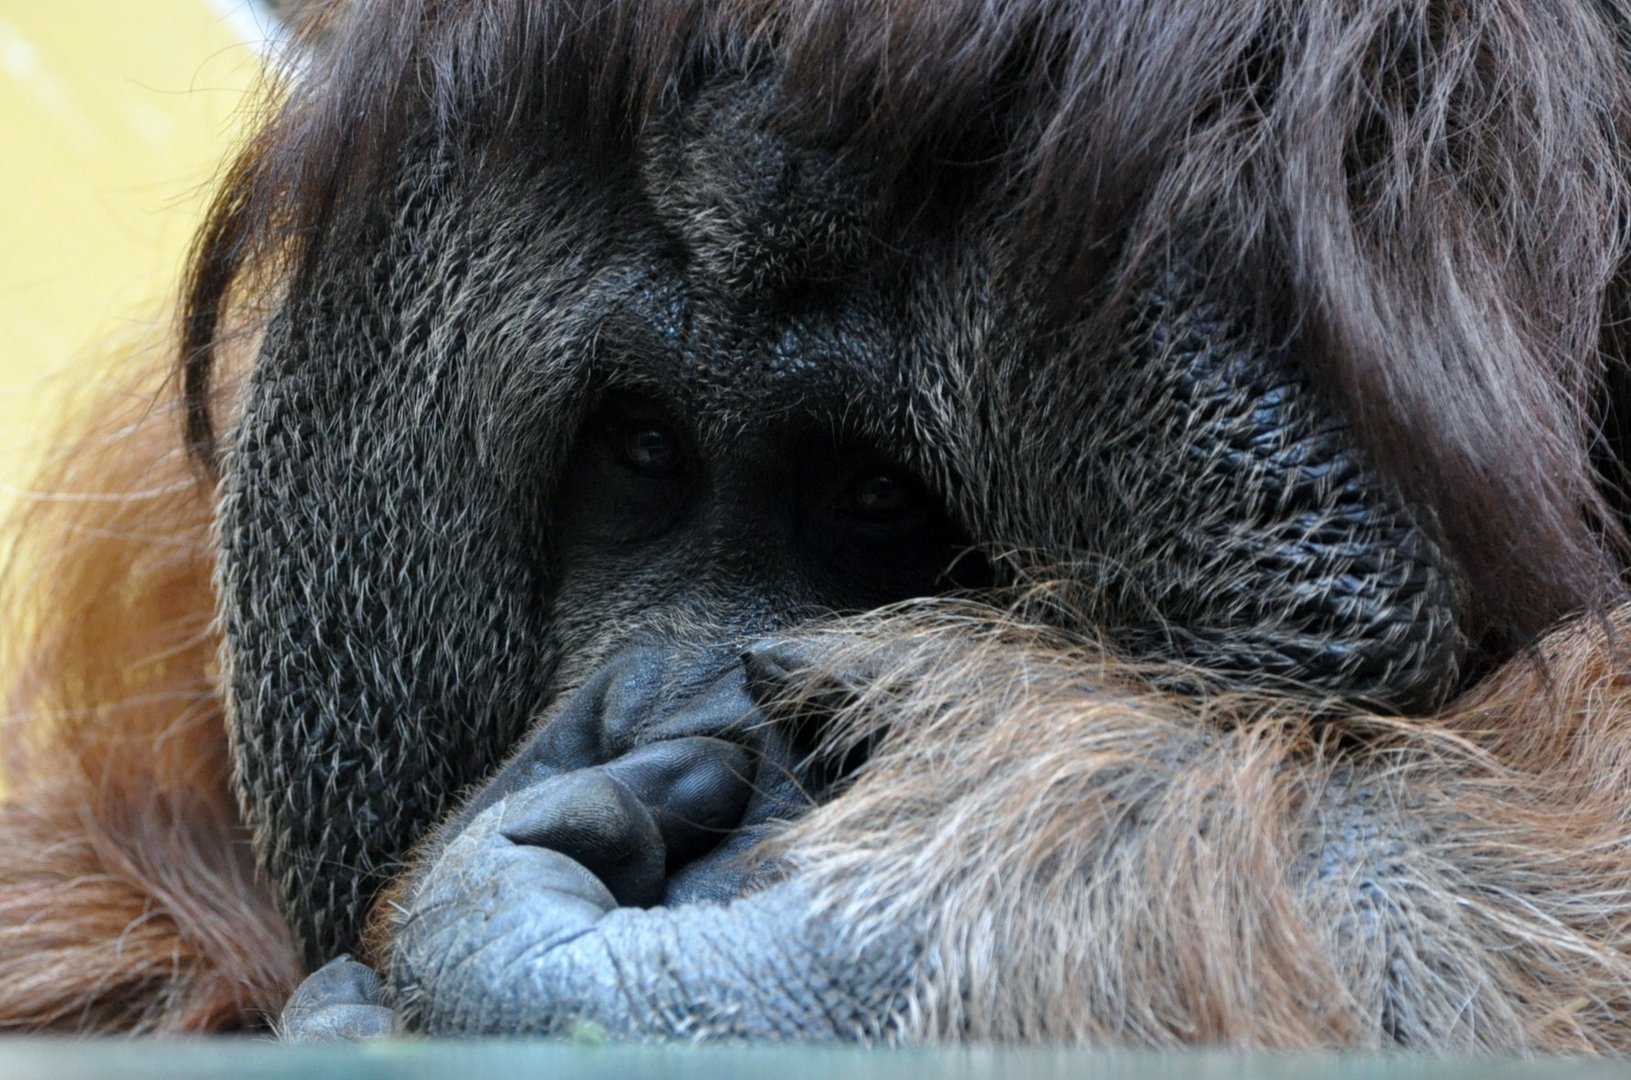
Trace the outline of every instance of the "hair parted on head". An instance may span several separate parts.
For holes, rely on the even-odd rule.
[[[211,454],[210,368],[216,331],[252,268],[297,296],[315,251],[341,242],[410,139],[434,138],[454,148],[496,139],[545,157],[626,155],[652,116],[716,71],[771,69],[787,131],[856,156],[898,200],[912,201],[937,171],[978,170],[988,206],[1026,237],[1059,318],[1113,320],[1117,300],[1178,241],[1290,346],[1315,385],[1343,406],[1375,462],[1431,515],[1467,569],[1476,608],[1467,629],[1504,653],[1563,616],[1618,597],[1621,523],[1593,459],[1596,422],[1609,407],[1601,348],[1605,315],[1618,310],[1631,168],[1624,147],[1631,88],[1607,21],[1588,4],[1552,11],[1543,22],[1514,0],[1344,5],[1107,3],[1102,0],[1026,0],[997,7],[975,0],[916,5],[750,0],[396,0],[307,5],[293,75],[277,114],[236,161],[195,251],[182,351],[192,445]]]

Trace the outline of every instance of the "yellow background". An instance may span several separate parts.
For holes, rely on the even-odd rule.
[[[240,0],[0,0],[0,454],[0,516],[14,503],[55,420],[55,400],[94,370],[97,354],[111,355],[109,343],[142,337],[168,317],[187,246],[213,176],[244,124],[243,103],[260,70],[263,46],[252,7]]]

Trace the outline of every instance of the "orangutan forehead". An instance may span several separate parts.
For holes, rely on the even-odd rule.
[[[876,170],[839,147],[809,146],[781,131],[774,93],[768,79],[732,77],[719,80],[649,122],[635,147],[637,192],[630,193],[652,212],[656,225],[683,254],[693,273],[717,288],[739,295],[767,295],[821,281],[836,282],[879,257],[879,246],[908,247],[893,232],[885,201],[877,196]]]
[[[633,158],[653,181],[701,174],[712,165],[724,188],[652,184],[658,210],[696,250],[727,252],[739,267],[779,249],[805,248],[814,263],[769,259],[764,274],[819,272],[876,218],[893,223],[932,221],[946,192],[960,213],[971,190],[1015,226],[1014,243],[1069,317],[1078,296],[1098,284],[1115,252],[1159,253],[1159,236],[1182,208],[1148,206],[1152,194],[1191,207],[1209,204],[1205,196],[1156,182],[1175,162],[1203,117],[1229,131],[1248,130],[1218,93],[1254,109],[1261,95],[1229,76],[1235,64],[1260,66],[1263,15],[1206,4],[1162,14],[1158,33],[1124,33],[1099,0],[1020,0],[994,8],[985,0],[938,0],[932,4],[867,4],[838,0],[614,0],[472,4],[447,0],[357,0],[311,6],[294,53],[302,58],[284,106],[237,162],[206,241],[211,256],[194,285],[188,351],[203,372],[218,301],[251,264],[295,280],[321,248],[355,242],[345,231],[367,223],[346,209],[377,207],[401,189],[400,169],[428,161],[427,144],[488,163],[537,157],[596,176],[614,176]],[[774,245],[739,247],[697,208],[722,206],[733,176],[740,182],[728,205],[743,206],[744,184],[785,184],[773,228],[749,229]],[[762,143],[719,138],[744,129],[747,116],[709,111],[711,88],[734,79],[763,87],[752,103]],[[1194,167],[1185,175],[1215,179],[1219,170]]]
[[[931,5],[854,4],[832,0],[599,0],[592,4],[525,2],[474,4],[437,0],[388,5],[379,0],[357,0],[349,5],[313,5],[305,70],[280,116],[251,153],[252,162],[285,203],[275,226],[293,236],[320,237],[336,199],[366,203],[404,158],[417,159],[427,135],[459,147],[545,153],[556,160],[623,159],[689,134],[701,136],[699,153],[747,118],[710,111],[710,88],[730,80],[757,82],[755,126],[795,151],[764,177],[789,176],[796,187],[822,174],[821,153],[858,167],[870,195],[880,200],[921,195],[927,173],[979,163],[1009,183],[1002,204],[1013,219],[1042,224],[1032,208],[1072,222],[1048,234],[1086,243],[1090,216],[1075,211],[1092,200],[1117,156],[1084,156],[1060,141],[1053,113],[1098,99],[1098,92],[1072,92],[1066,45],[1097,23],[1069,4],[1014,3],[993,11],[977,0],[941,0]],[[768,142],[750,151],[737,172],[745,176],[763,161]],[[1023,193],[1045,171],[1051,195]],[[826,220],[804,234],[814,238],[834,223]],[[653,163],[684,170],[685,160]],[[1118,221],[1101,202],[1097,216]],[[693,128],[675,130],[676,116]]]

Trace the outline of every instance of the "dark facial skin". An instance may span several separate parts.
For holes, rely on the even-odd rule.
[[[731,372],[728,381],[712,388],[701,369],[659,371],[640,391],[608,390],[594,406],[566,464],[555,517],[559,590],[553,600],[556,612],[617,613],[627,639],[672,638],[685,621],[702,618],[733,631],[719,646],[728,650],[793,620],[843,611],[864,611],[899,600],[945,592],[955,579],[948,573],[971,544],[924,482],[891,457],[866,443],[835,441],[830,419],[843,411],[828,373],[797,367],[785,370]],[[572,651],[563,676],[598,666],[593,655]],[[735,407],[736,398],[784,403],[763,413]],[[978,556],[962,559],[962,582],[977,584]]]
[[[1289,360],[1263,350],[1182,272],[1151,287],[1122,346],[1108,350],[1043,327],[999,227],[950,207],[900,223],[868,200],[866,176],[832,152],[802,149],[757,122],[758,90],[729,82],[698,96],[647,135],[631,160],[595,164],[461,157],[406,165],[396,206],[354,223],[353,243],[323,255],[324,291],[276,320],[253,378],[229,463],[223,554],[235,750],[258,849],[312,966],[356,946],[376,891],[414,849],[418,868],[396,896],[387,999],[431,1032],[558,1031],[582,1018],[631,1034],[683,1031],[666,1006],[673,978],[713,1001],[744,1001],[785,986],[775,1011],[743,1007],[696,1021],[723,1034],[846,1038],[876,1032],[898,996],[908,944],[857,958],[830,927],[813,928],[796,880],[717,907],[776,877],[746,857],[766,831],[827,792],[798,721],[769,707],[804,657],[775,643],[776,631],[816,618],[1002,582],[980,553],[989,544],[1081,577],[1090,618],[1142,654],[1185,658],[1228,677],[1287,680],[1402,704],[1434,699],[1455,679],[1457,583],[1428,532],[1367,471],[1341,423],[1302,384]],[[296,1037],[368,1033],[393,1022],[375,984],[344,963],[313,977],[284,1018]]]
[[[697,815],[711,821],[682,845],[638,845],[639,879],[613,889],[620,902],[636,906],[735,896],[749,867],[741,859],[770,823],[795,817],[818,792],[803,762],[811,748],[785,725],[767,723],[762,709],[780,693],[786,650],[764,636],[803,618],[866,611],[891,603],[989,583],[989,569],[921,481],[876,451],[831,442],[830,432],[804,420],[828,389],[797,368],[749,386],[750,374],[721,394],[686,382],[687,372],[654,372],[639,392],[609,390],[585,419],[558,495],[558,610],[624,612],[619,625],[582,628],[595,648],[617,645],[513,760],[443,826],[449,836],[501,799],[552,777],[610,762],[649,744],[670,742],[666,767],[683,772],[685,762],[718,772],[717,757],[731,766],[703,787],[725,808],[703,805]],[[722,440],[717,398],[745,393],[764,399],[789,393],[794,403],[778,415],[748,419]],[[716,637],[688,641],[687,624],[704,618]],[[589,648],[562,664],[562,679],[588,665]]]

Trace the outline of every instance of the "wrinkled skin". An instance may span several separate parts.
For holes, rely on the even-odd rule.
[[[777,643],[778,630],[921,596],[1010,585],[1044,568],[1081,582],[1089,607],[1073,614],[1137,656],[1184,659],[1228,681],[1316,689],[1408,708],[1437,702],[1457,680],[1461,586],[1431,530],[1368,470],[1340,417],[1186,266],[1151,284],[1112,348],[1047,327],[1001,226],[957,202],[903,223],[869,200],[866,174],[828,152],[795,146],[758,121],[758,84],[724,77],[684,101],[642,138],[634,159],[609,165],[439,151],[402,164],[397,201],[320,259],[325,288],[272,323],[231,445],[221,531],[232,731],[242,798],[283,909],[312,967],[357,948],[379,887],[411,852],[414,869],[389,897],[379,980],[352,960],[321,966],[287,1006],[282,1025],[290,1038],[370,1037],[402,1026],[434,1033],[563,1032],[584,1021],[620,1035],[880,1039],[896,1034],[924,943],[911,925],[861,939],[798,878],[752,854],[777,825],[838,790],[849,766],[812,757],[821,713],[778,705],[785,676],[824,659]]]
[[[490,1034],[561,1033],[582,1022],[620,1033],[656,1036],[695,1032],[737,1038],[874,1039],[888,1035],[904,1004],[916,946],[904,933],[893,949],[859,951],[812,914],[812,897],[797,884],[747,880],[766,869],[745,856],[771,823],[797,814],[809,794],[792,783],[793,767],[783,748],[684,733],[698,724],[754,705],[717,700],[740,693],[741,680],[730,673],[684,716],[669,717],[636,748],[603,764],[603,696],[650,686],[661,657],[639,649],[609,666],[456,816],[430,866],[401,901],[407,915],[394,932],[390,975],[419,1027],[429,1031]],[[303,1041],[372,1037],[396,1030],[383,985],[368,967],[341,957],[309,977],[282,1016],[286,1036]],[[776,655],[751,653],[746,664],[764,693],[774,691]],[[767,726],[762,739],[774,744],[781,732]],[[473,919],[485,924],[479,937],[469,933]]]

